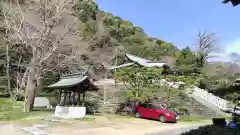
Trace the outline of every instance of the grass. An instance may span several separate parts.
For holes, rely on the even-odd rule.
[[[0,98],[0,122],[4,123],[5,122],[16,122],[25,123],[37,121],[45,117],[50,114],[50,110],[36,110],[28,113],[24,113],[23,110],[23,102],[18,101],[14,101],[8,98]]]
[[[37,110],[27,113],[22,112],[23,108],[23,102],[15,101],[12,100],[7,98],[0,98],[0,122],[3,123],[7,122],[26,123],[36,123],[48,116],[50,116],[50,114],[53,114],[53,110],[45,109],[41,109]],[[200,122],[208,120],[210,120],[203,117],[195,116],[180,116],[179,122]],[[126,116],[110,114],[105,114],[103,115],[99,114],[102,116],[108,119],[109,120],[134,120],[135,118],[130,116]],[[97,117],[98,119],[98,115],[88,115],[87,117],[79,119],[75,119],[72,121],[78,122],[76,121],[89,122],[93,122]]]
[[[204,117],[198,116],[180,116],[179,122],[200,122],[207,121],[211,121],[211,119],[208,119]],[[110,120],[131,120],[129,121],[136,119],[135,117],[131,116],[127,115],[129,116],[122,115],[110,114],[103,114],[105,115],[101,115],[99,116],[103,116]]]
[[[208,119],[204,117],[198,116],[180,116],[179,122],[200,122],[211,121],[211,119]],[[103,116],[110,120],[130,120],[130,121],[135,119],[135,117],[131,116],[116,115],[114,114],[107,114],[103,115]]]
[[[107,119],[112,120],[132,120],[135,118],[131,116],[120,115],[112,114],[107,114],[105,115],[104,115]]]
[[[181,116],[179,120],[179,122],[212,122],[212,119],[211,118],[207,118],[198,116]],[[213,118],[225,118],[227,122],[228,121],[231,121],[232,119],[232,117],[230,116],[217,116]]]
[[[25,113],[23,111],[23,102],[18,101],[14,101],[8,98],[0,98],[0,123],[25,123],[23,124],[37,123],[41,120],[48,116],[50,116],[50,114],[54,114],[53,111],[54,110],[44,109],[40,109],[32,111],[33,112]],[[107,119],[112,120],[129,119],[133,117],[128,116],[112,115],[108,114],[103,116],[107,118]],[[90,122],[94,121],[97,116],[93,115],[88,115],[87,117],[71,120],[68,121],[73,121],[78,122],[76,121],[86,122]],[[63,121],[65,121],[64,119]]]
[[[80,121],[86,121],[84,122],[94,121],[95,120],[95,116],[93,115],[87,115],[86,117],[82,118],[77,118],[73,120]]]
[[[200,122],[205,121],[210,119],[203,118],[205,117],[197,116],[180,116],[179,122]]]

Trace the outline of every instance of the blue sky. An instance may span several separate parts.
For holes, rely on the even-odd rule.
[[[199,30],[204,30],[217,33],[217,37],[218,43],[222,51],[221,55],[223,58],[227,54],[233,52],[240,52],[240,6],[236,7],[232,7],[231,3],[225,4],[220,3],[224,0],[175,0],[174,3],[170,0],[96,0],[99,6],[99,8],[107,12],[111,12],[115,15],[119,16],[124,20],[128,20],[132,22],[136,25],[142,27],[149,36],[155,37],[172,43],[180,48],[184,47],[188,45],[191,46],[196,40],[196,35]]]

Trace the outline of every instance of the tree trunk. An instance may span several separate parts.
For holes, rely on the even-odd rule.
[[[8,83],[7,87],[8,91],[8,93],[9,93],[11,98],[15,97],[14,96],[11,88],[11,84],[10,69],[10,63],[9,48],[9,44],[6,44],[6,59],[7,61],[6,72]]]
[[[35,89],[33,89],[33,95],[31,99],[30,110],[31,111],[32,111],[34,107],[34,103],[36,95],[36,93],[38,89],[35,87]]]
[[[32,110],[34,106],[34,103],[37,92],[38,94],[41,90],[43,85],[42,84],[42,78],[38,77],[40,78],[37,78],[36,85],[35,83],[36,86],[34,90],[34,95],[33,93],[34,97],[30,100],[32,100],[31,103],[30,109],[31,108],[30,110]]]
[[[27,82],[27,85],[25,91],[25,95],[24,108],[24,112],[30,112],[32,110],[33,104],[35,98],[36,90],[36,85],[37,83],[35,79],[34,73],[30,71]]]

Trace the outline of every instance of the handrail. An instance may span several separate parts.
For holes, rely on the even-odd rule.
[[[223,99],[217,96],[213,95],[213,94],[208,92],[205,90],[201,89],[197,87],[194,87],[193,90],[193,95],[200,97],[203,99],[204,99],[210,103],[216,106],[220,109],[225,111],[226,110],[228,109],[227,104],[230,102],[228,101]]]
[[[191,93],[195,96],[197,96],[207,101],[213,105],[214,105],[220,109],[224,111],[226,111],[228,108],[227,104],[228,106],[229,101],[226,100],[214,95],[203,89],[199,88],[195,86],[193,86],[193,88],[188,89],[193,92]],[[179,88],[180,84],[183,84],[183,82],[167,82],[166,80],[162,79],[161,82],[164,82],[170,85],[175,88]]]

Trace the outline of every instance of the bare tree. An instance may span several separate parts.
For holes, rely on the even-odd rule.
[[[217,42],[215,36],[217,35],[214,33],[210,33],[205,31],[201,32],[201,30],[197,35],[198,40],[198,44],[197,45],[198,49],[202,51],[203,52],[205,57],[207,58],[211,57],[211,53],[212,53],[218,50]]]
[[[42,77],[45,72],[49,71],[67,64],[69,64],[69,61],[73,60],[75,56],[73,43],[76,38],[72,38],[77,34],[73,31],[73,27],[76,26],[76,19],[71,15],[71,11],[73,4],[73,0],[26,0],[23,4],[19,4],[18,0],[13,3],[11,2],[1,2],[4,16],[4,20],[6,28],[7,28],[8,36],[7,40],[14,44],[19,43],[24,45],[30,49],[32,54],[30,60],[26,66],[25,74],[21,78],[21,89],[25,89],[25,94],[24,111],[27,112],[31,111],[33,105],[36,92],[39,87],[41,83]]]
[[[94,21],[89,21],[88,24],[95,28],[92,30],[91,34],[87,33],[90,31],[84,32],[86,30],[82,30],[80,34],[84,34],[80,36],[84,38],[84,42],[81,47],[81,51],[77,51],[77,57],[81,56],[78,59],[84,60],[78,65],[90,65],[86,68],[90,68],[89,73],[89,74],[94,75],[94,78],[97,79],[105,77],[109,73],[106,69],[106,67],[109,67],[115,63],[117,58],[124,56],[124,49],[122,45],[113,37],[116,36],[112,33],[110,28],[106,27],[103,21],[103,15],[102,17],[100,13],[97,13]]]
[[[202,67],[203,67],[205,63],[206,63],[208,59],[212,57],[212,53],[217,51],[218,49],[217,42],[215,36],[217,34],[213,33],[210,33],[205,31],[201,32],[201,30],[197,35],[197,45],[196,43],[197,50],[196,54],[197,58],[197,62],[201,68]]]

